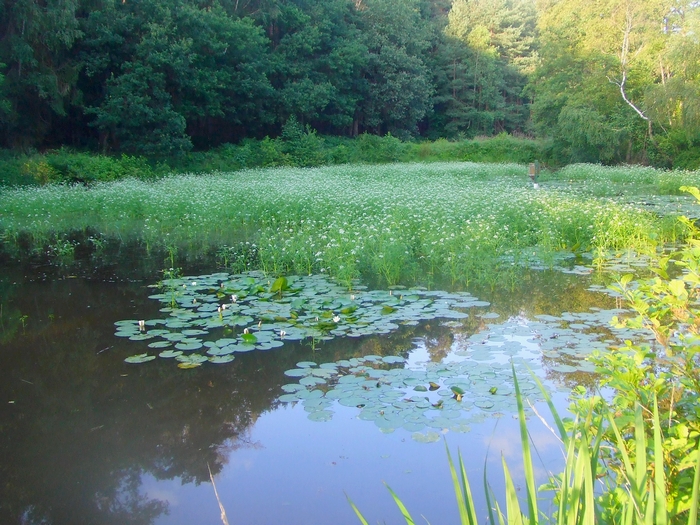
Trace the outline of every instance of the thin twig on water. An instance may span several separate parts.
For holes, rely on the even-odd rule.
[[[221,518],[223,525],[229,525],[225,509],[219,497],[217,489],[214,480],[209,464],[207,462],[207,466],[214,491],[221,513]]]

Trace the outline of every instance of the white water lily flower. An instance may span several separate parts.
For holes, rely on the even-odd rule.
[[[340,317],[336,315],[336,316],[333,317],[333,321],[336,323],[338,323],[340,321]]]

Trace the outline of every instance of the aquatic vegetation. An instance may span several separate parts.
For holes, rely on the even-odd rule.
[[[414,440],[421,442],[437,441],[444,432],[469,432],[471,424],[477,423],[492,415],[518,411],[512,383],[511,365],[506,362],[484,364],[468,360],[446,363],[430,363],[423,369],[404,368],[406,362],[402,357],[369,355],[362,358],[356,358],[318,365],[312,362],[299,362],[298,367],[284,372],[290,377],[299,378],[299,382],[282,386],[287,393],[279,397],[280,401],[302,403],[311,420],[324,421],[332,418],[336,404],[360,409],[357,418],[372,422],[385,434],[400,429],[411,432]],[[525,370],[530,363],[527,359],[515,357],[518,369]],[[528,382],[521,387],[530,392],[538,390],[534,382]]]
[[[281,387],[286,392],[278,399],[286,403],[301,403],[311,419],[317,421],[331,420],[338,406],[358,408],[358,419],[372,422],[384,433],[401,429],[412,433],[413,440],[429,442],[437,439],[440,431],[468,432],[470,424],[482,421],[486,417],[517,412],[515,390],[512,379],[512,369],[522,376],[534,372],[540,377],[553,377],[560,384],[578,384],[586,374],[594,377],[598,368],[587,359],[597,351],[614,344],[622,345],[625,340],[643,341],[647,335],[644,331],[621,327],[607,329],[612,318],[623,311],[595,309],[587,312],[565,312],[561,316],[539,315],[533,320],[518,318],[496,321],[499,316],[493,312],[475,314],[488,323],[483,330],[470,335],[460,333],[460,321],[445,321],[455,332],[454,341],[448,355],[440,361],[408,362],[404,356],[388,356],[370,355],[331,362],[302,362],[284,373],[295,381]],[[534,382],[521,380],[520,389],[528,394],[536,393],[538,389]],[[418,339],[415,344],[419,349],[423,343]]]
[[[138,241],[150,249],[169,247],[170,253],[218,253],[218,260],[232,271],[261,270],[274,275],[326,273],[349,285],[354,278],[391,285],[399,283],[427,285],[446,278],[454,283],[499,282],[499,275],[535,255],[540,263],[550,254],[564,250],[585,251],[634,249],[644,252],[666,240],[660,219],[648,211],[648,207],[601,199],[588,193],[577,193],[550,182],[539,191],[531,189],[524,166],[513,164],[436,163],[371,166],[337,166],[311,169],[283,168],[202,175],[176,176],[150,182],[128,179],[89,186],[51,186],[2,190],[0,204],[4,212],[0,220],[4,249],[19,253],[22,246],[40,250],[73,232],[90,228],[92,237]]]
[[[339,336],[358,337],[374,334],[387,334],[402,325],[415,325],[421,321],[438,318],[461,319],[468,317],[464,309],[489,305],[466,293],[436,292],[418,288],[370,291],[358,284],[352,292],[323,275],[280,277],[272,281],[260,271],[234,275],[222,272],[215,274],[166,279],[160,283],[161,292],[149,297],[164,303],[160,311],[169,315],[164,319],[118,321],[115,335],[135,341],[150,341],[149,348],[160,350],[159,358],[175,358],[181,368],[193,368],[207,361],[218,364],[232,361],[235,353],[282,347],[285,341],[309,340],[313,342],[329,340]],[[138,354],[125,359],[130,363],[140,363],[155,359],[154,355]],[[223,337],[213,340],[203,340],[211,332]],[[207,355],[195,352],[203,350]]]

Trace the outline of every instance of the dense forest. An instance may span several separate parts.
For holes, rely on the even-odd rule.
[[[0,5],[0,146],[26,152],[66,146],[110,153],[122,152],[150,156],[172,154],[255,138],[279,137],[288,121],[325,136],[387,135],[404,139],[463,139],[507,133],[515,136],[549,138],[558,157],[566,161],[639,162],[662,166],[697,167],[700,162],[700,14],[697,0],[4,0]]]

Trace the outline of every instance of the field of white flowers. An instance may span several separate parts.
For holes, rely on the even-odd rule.
[[[176,251],[219,252],[220,260],[233,269],[261,269],[274,273],[326,273],[344,281],[368,275],[387,284],[424,282],[434,275],[467,283],[503,264],[511,264],[523,256],[569,250],[598,252],[611,249],[646,249],[668,239],[663,220],[640,207],[557,186],[555,176],[549,176],[537,191],[528,180],[526,166],[510,164],[447,163],[339,166],[308,169],[285,168],[169,177],[152,183],[130,179],[90,186],[50,186],[0,190],[0,234],[7,251],[22,238],[38,250],[66,238],[70,231],[90,231],[92,236],[103,239],[140,240],[145,246]],[[623,181],[635,180],[634,170],[643,170],[645,185],[655,173],[645,168],[618,168],[608,173],[611,189],[620,169],[632,172]],[[605,181],[605,168],[589,167],[590,178],[600,185]],[[584,178],[579,167],[561,176]]]

